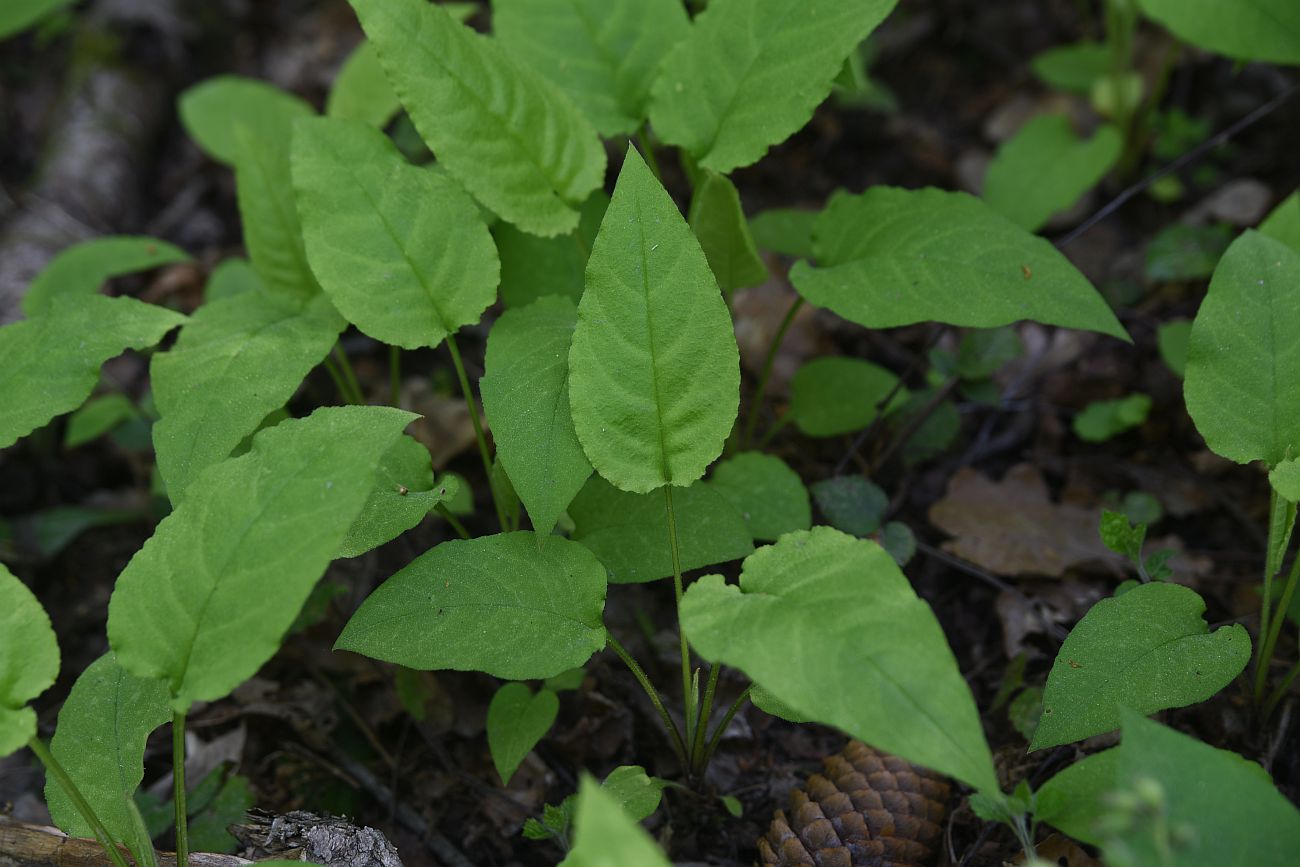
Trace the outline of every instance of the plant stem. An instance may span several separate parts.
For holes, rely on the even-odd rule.
[[[1300,661],[1297,661],[1281,680],[1262,709],[1262,719],[1267,721],[1281,701],[1289,691],[1291,687],[1300,675]]]
[[[470,540],[471,536],[463,524],[443,503],[440,502],[435,505],[435,511],[448,522],[461,538],[465,540]]]
[[[346,383],[339,369],[330,356],[326,356],[323,360],[323,364],[334,384],[341,400],[348,404],[354,404]]]
[[[637,680],[659,714],[672,740],[674,749],[684,769],[686,768],[688,760],[685,745],[680,731],[666,709],[659,694],[641,667],[613,636],[607,633],[607,644],[622,660]]]
[[[636,136],[638,145],[644,159],[651,170],[655,178],[662,183],[662,178],[659,166],[654,151],[653,146],[646,131],[644,123],[637,131]]]
[[[685,717],[685,741],[692,744],[695,721],[695,709],[691,687],[690,657],[688,643],[681,625],[681,605],[683,594],[683,582],[681,574],[680,558],[673,501],[671,493],[671,484],[664,485],[667,519],[677,613],[683,687],[683,701]],[[685,768],[689,774],[691,754],[687,753],[688,761]]]
[[[475,398],[471,389],[459,350],[453,335],[449,333],[445,339],[466,404],[469,412],[486,475],[486,479],[500,526],[504,532],[507,528],[507,520],[503,509],[491,484],[492,468],[492,461],[487,445]]]
[[[127,867],[127,863],[118,846],[66,771],[38,736],[33,736],[26,742],[28,746],[67,795],[82,818],[91,828],[96,839],[104,849],[106,854],[116,867]]]
[[[751,683],[742,692],[734,701],[715,729],[707,748],[702,763],[702,767],[706,767],[714,754],[725,731],[729,726],[732,720],[749,697],[753,688]]]
[[[711,666],[709,679],[707,683],[691,749],[693,765],[691,769],[691,776],[701,776],[706,765],[704,758],[705,736],[710,718],[717,685],[722,667],[719,661]]]
[[[390,402],[393,407],[400,408],[400,395],[401,347],[394,345],[390,345],[389,350],[390,384]]]
[[[351,393],[351,402],[358,405],[364,405],[366,401],[363,393],[349,359],[342,349],[340,344],[336,343],[332,351],[336,358],[344,379]]]
[[[1268,667],[1271,660],[1283,625],[1298,583],[1300,583],[1300,555],[1297,555],[1287,576],[1283,591],[1278,603],[1273,619],[1266,633],[1262,632],[1263,640],[1257,665],[1256,680],[1256,691],[1257,701],[1262,698]]]
[[[759,440],[755,447],[756,449],[761,450],[767,446],[771,441],[792,419],[791,414],[787,411],[780,416]]]
[[[804,303],[803,296],[796,296],[779,325],[766,354],[757,387],[748,411],[743,435],[740,440],[742,448],[748,447],[752,442],[754,430],[770,379],[776,357],[786,334]]]
[[[1286,519],[1290,516],[1289,503],[1272,489],[1270,495],[1270,515],[1261,600],[1259,641],[1256,646],[1254,695],[1257,706],[1263,699],[1268,667],[1272,648],[1267,648],[1269,656],[1265,653],[1269,635],[1273,633],[1273,598],[1272,589],[1274,573],[1280,569],[1291,530]],[[1278,607],[1276,611],[1278,623],[1285,619],[1286,607]],[[1288,579],[1289,584],[1293,582],[1295,569],[1293,564],[1292,574]]]
[[[173,769],[176,845],[176,864],[180,867],[188,865],[189,846],[187,820],[187,796],[185,778],[185,724],[186,714],[182,712],[174,712],[172,725],[173,749]]]

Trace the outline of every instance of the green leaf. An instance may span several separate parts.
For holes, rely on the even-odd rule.
[[[135,677],[120,666],[110,651],[91,664],[78,678],[59,713],[58,726],[49,747],[114,840],[125,841],[134,838],[135,820],[130,804],[143,777],[146,740],[155,729],[172,719],[166,682]],[[47,777],[44,796],[55,824],[71,836],[92,837],[93,830],[52,775]]]
[[[498,222],[492,229],[501,263],[500,295],[507,308],[526,306],[545,296],[556,295],[570,297],[576,305],[583,292],[586,263],[610,198],[603,190],[597,189],[580,207],[580,222],[578,228],[567,235],[550,238],[542,238],[524,232],[508,223]]]
[[[810,529],[811,511],[808,491],[797,474],[780,458],[756,452],[744,452],[720,463],[715,467],[708,484],[739,510],[753,538],[771,541],[788,532]]]
[[[668,54],[652,90],[650,118],[656,133],[664,142],[686,149],[701,166],[725,174],[758,161],[770,147],[783,141],[810,121],[815,108],[826,98],[846,58],[892,10],[897,0],[824,0],[815,4],[797,0],[714,0],[694,19],[689,35]]]
[[[867,328],[886,328],[928,321],[975,327],[995,327],[1026,319],[1053,325],[1097,331],[1128,340],[1127,334],[1096,289],[1047,241],[1029,234],[972,196],[933,189],[911,190],[876,186],[859,195],[837,194],[819,218],[813,235],[820,267],[798,262],[789,276],[806,300]]]
[[[671,867],[671,863],[650,837],[620,805],[615,796],[584,774],[580,783],[576,808],[574,845],[568,856],[561,863],[561,867]]]
[[[255,270],[269,292],[304,301],[319,293],[319,287],[309,266],[304,246],[303,234],[295,204],[290,165],[290,128],[286,128],[279,138],[271,138],[239,123],[234,132],[236,147],[236,192],[246,248]]]
[[[373,592],[346,626],[335,647],[418,669],[479,670],[507,680],[545,679],[582,664],[606,644],[602,617],[606,585],[604,569],[585,547],[561,538],[550,538],[543,546],[533,532],[517,532],[442,543],[414,560]]]
[[[256,803],[247,778],[234,773],[225,779],[220,789],[202,811],[196,815],[192,814],[188,827],[189,841],[194,850],[202,852],[233,853],[240,844],[229,831],[227,826],[243,821],[245,813]]]
[[[1251,656],[1251,641],[1241,624],[1227,625],[1211,633],[1203,618],[1205,603],[1197,593],[1181,585],[1160,582],[1141,585],[1120,596],[1099,600],[1069,634],[1058,653],[1045,687],[1043,715],[1030,747],[1031,751],[1076,741],[1118,728],[1121,708],[1127,707],[1145,713],[1197,703],[1214,695],[1242,671]]]
[[[1112,748],[1088,756],[1061,771],[1048,780],[1036,793],[1036,820],[1053,826],[1074,838],[1092,845],[1100,845],[1101,835],[1098,824],[1105,811],[1103,797],[1115,788],[1120,750]]]
[[[861,476],[837,476],[814,483],[811,489],[819,509],[833,528],[861,538],[878,530],[888,505],[888,497],[881,488]]]
[[[338,557],[355,557],[377,548],[416,526],[438,504],[450,500],[457,493],[458,483],[455,478],[445,477],[435,486],[430,453],[424,445],[409,436],[402,436],[385,454],[376,471],[374,485],[365,504],[350,528],[337,553]]]
[[[586,678],[586,670],[582,667],[576,667],[558,675],[544,679],[543,686],[555,692],[559,692],[579,689]]]
[[[37,732],[35,712],[26,705],[54,684],[59,668],[60,658],[58,644],[48,616],[40,603],[26,585],[0,563],[0,757],[7,756],[23,746]]]
[[[761,212],[749,220],[749,226],[754,242],[760,249],[795,257],[811,258],[813,254],[813,226],[819,215],[815,210],[792,209],[772,209]]]
[[[319,295],[303,306],[288,298],[257,292],[247,292],[201,306],[169,352],[154,354],[150,367],[154,398],[161,417],[152,429],[158,468],[173,504],[181,502],[189,485],[208,467],[227,458],[269,413],[281,407],[295,394],[305,376],[327,355],[345,324],[326,297]]]
[[[1025,350],[1019,336],[1014,328],[1008,326],[1000,328],[972,330],[962,335],[955,361],[955,371],[963,380],[974,381],[989,378],[1004,365],[1020,357]]]
[[[464,26],[439,7],[420,0],[350,0],[362,26],[375,47],[384,70],[420,134],[449,173],[488,208],[528,232],[546,236],[567,233],[577,225],[578,215],[572,205],[581,202],[602,183],[606,156],[593,127],[561,91],[536,72],[519,64],[496,42]]]
[[[1095,81],[1111,72],[1112,66],[1112,52],[1108,45],[1094,42],[1080,42],[1050,49],[1035,56],[1031,62],[1034,74],[1049,87],[1086,96],[1090,94]]]
[[[25,517],[21,524],[20,538],[30,537],[33,547],[43,558],[50,559],[54,557],[83,532],[89,528],[152,520],[153,516],[143,507],[119,509],[96,507],[66,506],[41,510]]]
[[[695,649],[706,659],[738,667],[777,699],[813,720],[838,727],[851,736],[992,793],[999,788],[975,704],[930,606],[918,598],[890,556],[879,546],[824,527],[788,535],[747,558],[737,587],[712,574],[697,581],[686,592],[681,607],[682,626]]]
[[[1178,223],[1161,230],[1147,247],[1145,269],[1147,277],[1152,280],[1173,282],[1199,280],[1210,276],[1232,240],[1234,230],[1226,224],[1214,224],[1201,226]]]
[[[1055,214],[1071,207],[1112,169],[1120,157],[1123,143],[1121,132],[1112,125],[1103,125],[1088,139],[1079,138],[1066,114],[1041,115],[1030,120],[1010,139],[1001,146],[989,166],[984,185],[983,197],[992,208],[1028,231],[1037,231]]]
[[[898,377],[886,369],[860,359],[843,357],[823,357],[805,363],[795,374],[791,382],[791,398],[789,414],[803,433],[813,437],[830,437],[866,428],[879,414],[878,406],[898,385]],[[908,401],[909,391],[899,386],[897,391],[884,408],[886,416]]]
[[[90,400],[70,416],[65,430],[64,443],[65,448],[74,448],[94,440],[128,420],[137,418],[139,414],[131,400],[124,395],[113,393]]]
[[[1227,5],[1215,0],[1138,0],[1143,12],[1168,28],[1178,37],[1199,47],[1240,60],[1253,60],[1284,64],[1300,64],[1300,7],[1291,0],[1239,0]]]
[[[570,353],[570,395],[574,424],[583,448],[596,471],[621,489],[643,493],[667,484],[690,485],[720,453],[735,420],[739,401],[739,356],[730,315],[700,247],[673,202],[634,149],[630,147],[587,267],[586,288],[578,308],[579,319]]]
[[[552,726],[558,716],[559,700],[555,692],[544,688],[534,695],[525,683],[505,683],[494,695],[487,710],[486,727],[487,737],[492,759],[503,785],[508,786],[517,768]]]
[[[616,767],[603,781],[602,786],[607,793],[611,794],[626,813],[635,821],[640,821],[650,816],[658,809],[665,785],[664,781],[648,775],[642,766],[624,766]]]
[[[1099,528],[1099,535],[1106,547],[1136,564],[1141,564],[1141,551],[1145,538],[1147,526],[1145,523],[1131,524],[1130,519],[1125,513],[1108,510],[1103,510]]]
[[[1179,378],[1183,378],[1185,374],[1190,336],[1192,328],[1192,320],[1177,319],[1158,325],[1157,330],[1157,344],[1161,358],[1167,367]]]
[[[673,575],[664,493],[656,491],[641,495],[619,490],[600,477],[592,477],[567,509],[576,526],[571,537],[592,551],[605,566],[611,583],[644,583]],[[683,571],[742,558],[753,552],[752,538],[740,511],[708,484],[701,482],[673,492],[680,561]]]
[[[1261,459],[1270,466],[1300,453],[1300,343],[1294,336],[1300,333],[1300,253],[1259,233],[1248,231],[1230,246],[1216,270],[1192,328],[1183,391],[1188,411],[1208,446],[1219,455],[1242,464]]]
[[[174,709],[185,711],[193,701],[219,699],[254,673],[273,653],[340,545],[372,489],[375,468],[414,414],[382,407],[335,407],[319,409],[306,419],[286,421],[257,435],[249,454],[212,466],[191,484],[187,498],[167,517],[119,576],[109,606],[108,637],[121,665],[138,676],[167,679]]]
[[[339,70],[328,95],[325,112],[328,117],[359,122],[382,130],[401,110],[401,103],[385,76],[372,43],[363,40],[349,55]]]
[[[545,537],[593,471],[574,430],[569,397],[569,351],[578,314],[573,302],[566,298],[548,296],[525,308],[507,311],[495,322],[488,339],[485,364],[486,372],[479,386],[497,450],[497,454],[540,536]]]
[[[1285,244],[1300,253],[1300,191],[1296,191],[1279,203],[1258,228],[1261,233]]]
[[[1152,405],[1152,400],[1148,395],[1137,393],[1118,399],[1095,401],[1089,404],[1073,419],[1072,428],[1079,438],[1090,442],[1102,442],[1133,428],[1141,426],[1145,422]]]
[[[1291,864],[1300,848],[1300,812],[1276,788],[1262,767],[1232,752],[1221,750],[1126,711],[1116,772],[1119,788],[1156,796],[1148,809],[1158,811],[1159,821],[1153,821],[1149,812],[1140,812],[1133,823],[1102,844],[1107,864],[1139,866],[1174,862],[1179,867],[1249,867]],[[1171,854],[1174,861],[1162,861],[1161,851]],[[1120,861],[1121,852],[1132,859]]]
[[[9,0],[0,7],[0,41],[22,32],[38,24],[44,18],[57,10],[73,4],[74,0]]]
[[[1300,502],[1300,459],[1292,458],[1277,463],[1269,473],[1269,481],[1273,488],[1280,496],[1293,503]]]
[[[93,295],[86,297],[72,296],[55,300],[44,314],[0,327],[0,429],[0,448],[5,448],[53,418],[78,408],[95,389],[101,364],[128,349],[141,349],[154,345],[170,330],[186,320],[183,315],[132,299]]]
[[[726,176],[705,170],[696,186],[689,211],[689,224],[704,251],[710,267],[723,291],[728,292],[757,285],[767,279],[768,271],[757,251],[742,209],[738,191]]]
[[[67,296],[86,296],[96,294],[105,282],[116,277],[153,269],[163,265],[190,260],[188,254],[171,244],[154,238],[135,236],[104,236],[75,244],[58,253],[31,283],[22,301],[22,310],[30,318],[47,311],[56,298]]]
[[[210,274],[204,290],[204,303],[209,303],[247,292],[265,292],[265,285],[249,261],[238,256],[222,260]]]
[[[178,101],[180,119],[187,132],[205,153],[219,162],[232,166],[236,164],[239,148],[236,135],[237,127],[244,126],[254,133],[257,139],[269,142],[283,142],[286,149],[292,123],[296,117],[314,114],[312,107],[301,98],[259,80],[232,75],[223,75],[205,80],[183,92]]]
[[[308,258],[316,278],[341,313],[365,333],[381,341],[410,349],[439,345],[447,335],[476,322],[495,298],[500,269],[493,241],[472,200],[446,174],[408,164],[385,134],[362,123],[311,117],[295,124],[292,172]]]
[[[493,0],[493,30],[505,49],[553,81],[581,110],[600,134],[607,137],[634,133],[643,120],[651,86],[664,55],[691,31],[685,8],[679,0]]]

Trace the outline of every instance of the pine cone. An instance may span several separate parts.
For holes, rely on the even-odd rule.
[[[757,841],[763,865],[770,867],[917,867],[930,862],[940,838],[951,786],[940,775],[852,740],[842,752],[825,760],[825,775],[815,773],[802,788],[791,792],[790,820],[782,810],[777,810],[767,835]]]

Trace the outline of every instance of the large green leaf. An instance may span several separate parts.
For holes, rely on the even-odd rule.
[[[757,452],[744,452],[719,463],[714,470],[708,484],[739,510],[752,536],[756,539],[774,541],[784,533],[809,529],[811,525],[811,506],[808,492],[798,474],[778,457]]]
[[[590,549],[606,567],[612,583],[641,583],[673,575],[665,497],[660,491],[638,494],[619,490],[600,477],[592,477],[568,508],[575,525],[572,538]],[[740,510],[708,484],[700,481],[673,494],[681,569],[688,570],[743,558],[753,551],[752,537]]]
[[[575,207],[602,183],[606,156],[594,129],[573,103],[542,75],[516,62],[497,42],[475,33],[439,7],[420,0],[350,0],[363,28],[378,52],[380,62],[414,124],[443,167],[488,208],[526,231],[546,236],[570,232],[578,223]]]
[[[448,502],[458,494],[460,485],[456,477],[447,474],[435,484],[430,453],[424,445],[411,437],[403,435],[385,454],[376,471],[374,485],[364,506],[354,521],[338,552],[338,557],[355,557],[379,547],[419,524],[424,517],[440,503]]]
[[[1172,864],[1182,867],[1255,867],[1294,864],[1300,848],[1300,811],[1276,789],[1266,770],[1237,754],[1216,748],[1130,712],[1124,712],[1116,781],[1123,792],[1139,791],[1139,808],[1129,815],[1132,824],[1118,826],[1113,838],[1101,844],[1108,863],[1121,867]]]
[[[494,695],[488,707],[486,722],[487,739],[494,764],[504,786],[508,785],[518,767],[555,722],[559,708],[559,699],[554,691],[544,688],[534,695],[526,684],[516,682],[503,685]]]
[[[666,142],[687,149],[703,167],[724,173],[759,160],[770,146],[785,140],[809,121],[815,108],[826,98],[846,58],[891,11],[897,0],[714,0],[694,20],[689,36],[669,53],[653,87],[650,115],[656,134]]]
[[[592,778],[584,774],[580,783],[576,809],[574,844],[568,855],[561,863],[561,867],[671,867],[671,863],[646,832],[620,805],[616,795],[606,790]]]
[[[1138,0],[1144,12],[1167,27],[1180,38],[1201,47],[1233,58],[1300,65],[1300,5],[1291,0],[1233,0],[1229,3],[1222,0]]]
[[[603,216],[610,200],[604,190],[596,190],[580,207],[579,227],[567,235],[545,238],[529,234],[506,222],[497,222],[492,229],[501,262],[500,298],[508,308],[525,306],[548,294],[570,297],[576,305],[583,292],[586,264]]]
[[[74,295],[54,300],[46,312],[33,318],[0,327],[0,448],[5,448],[58,415],[77,409],[93,391],[98,381],[100,365],[128,349],[141,349],[154,345],[171,329],[187,320],[183,315],[129,298],[111,298],[99,295],[84,297]]]
[[[1082,139],[1074,130],[1069,118],[1061,113],[1032,118],[1009,140],[1003,144],[989,166],[984,183],[983,198],[993,209],[1028,231],[1038,231],[1054,214],[1069,208],[1106,175],[1119,159],[1124,138],[1114,125],[1102,125],[1089,139]]]
[[[582,545],[557,537],[541,545],[533,532],[517,532],[442,543],[416,559],[379,587],[352,617],[335,646],[416,669],[477,670],[511,680],[544,679],[581,665],[606,644],[602,618],[606,587],[604,568]]]
[[[502,45],[556,83],[578,106],[602,136],[634,133],[644,118],[650,88],[665,53],[688,34],[690,28],[684,5],[678,0],[493,0],[493,28]]]
[[[1205,603],[1195,591],[1177,584],[1158,582],[1140,585],[1119,596],[1102,600],[1095,604],[1069,634],[1059,650],[1044,691],[1043,712],[1030,747],[1031,751],[1075,741],[1118,728],[1121,709],[1126,707],[1145,713],[1197,703],[1217,693],[1242,671],[1250,658],[1251,641],[1244,627],[1236,623],[1211,632],[1203,618]]]
[[[1300,453],[1300,339],[1300,252],[1257,232],[1248,231],[1231,245],[1219,262],[1191,330],[1183,391],[1189,413],[1210,449],[1241,464],[1260,459],[1271,465]]]
[[[705,253],[711,269],[724,292],[757,285],[767,279],[768,271],[758,253],[742,208],[738,192],[729,179],[715,172],[705,171],[697,184],[690,206],[689,222]]]
[[[137,676],[167,679],[175,708],[184,711],[194,701],[219,699],[255,672],[273,654],[372,491],[375,469],[414,414],[383,407],[335,407],[318,409],[307,419],[287,420],[258,434],[249,453],[211,467],[191,484],[186,499],[165,519],[120,575],[109,606],[108,636],[120,664]]]
[[[730,315],[698,242],[673,202],[633,148],[629,147],[616,188],[587,266],[586,283],[570,355],[572,412],[579,439],[595,470],[624,491],[645,492],[666,484],[687,485],[696,480],[719,454],[736,418],[739,396],[739,356]]]
[[[161,418],[152,428],[158,468],[173,504],[182,501],[186,490],[204,469],[225,459],[273,411],[287,403],[305,377],[328,353],[346,324],[322,294],[303,306],[289,299],[253,291],[201,306],[169,352],[156,354],[150,363],[153,394]]]
[[[236,159],[235,167],[237,199],[242,222],[245,245],[255,270],[269,291],[302,301],[320,292],[308,263],[293,191],[290,163],[290,128],[286,128],[280,137],[274,138],[241,123],[235,127]]]
[[[880,413],[879,405],[893,392],[893,396],[883,408],[886,415],[897,410],[909,401],[910,391],[898,385],[898,377],[887,369],[859,359],[844,357],[826,357],[813,360],[801,366],[791,381],[791,400],[789,413],[802,432],[811,437],[828,437],[859,430],[869,425]]]
[[[108,279],[188,260],[188,254],[171,244],[154,238],[133,236],[105,236],[78,243],[67,248],[54,257],[30,284],[22,300],[22,310],[29,318],[47,311],[55,298],[67,295],[84,296],[95,294]]]
[[[479,382],[485,409],[499,458],[540,535],[549,535],[559,517],[590,476],[592,468],[578,440],[570,412],[568,355],[578,314],[572,300],[548,296],[524,308],[508,311],[496,321],[489,336],[485,362],[486,374]]]
[[[360,122],[311,117],[295,124],[293,151],[293,177],[308,258],[317,280],[342,314],[371,337],[409,349],[437,345],[461,327],[477,323],[483,311],[494,301],[500,271],[495,245],[474,203],[448,175],[408,164],[385,134]]]
[[[0,757],[8,755],[21,747],[36,734],[36,715],[26,704],[52,686],[58,673],[60,657],[57,642],[47,614],[32,592],[0,562]]]
[[[788,535],[746,558],[738,588],[719,575],[706,576],[688,588],[681,606],[682,629],[702,657],[740,668],[775,699],[807,718],[834,726],[870,744],[959,779],[989,794],[999,787],[975,703],[930,607],[918,598],[889,554],[873,542],[857,539],[829,528],[820,527]]]
[[[134,840],[136,825],[130,802],[142,779],[145,744],[150,733],[172,718],[166,682],[135,677],[120,666],[111,651],[92,663],[77,680],[59,713],[58,726],[49,747],[113,838],[120,841]],[[55,824],[71,836],[90,837],[94,832],[54,777],[47,777],[45,788],[46,802]]]
[[[245,126],[255,133],[259,139],[271,142],[282,142],[286,148],[292,122],[296,117],[314,114],[312,107],[301,98],[259,80],[232,75],[223,75],[205,80],[183,92],[178,101],[180,119],[187,132],[208,155],[219,162],[234,166],[238,153],[236,127]]]
[[[814,241],[819,267],[800,261],[791,271],[791,280],[807,300],[868,328],[886,328],[930,320],[961,326],[994,327],[1028,319],[1059,326],[1098,331],[1128,340],[1127,334],[1099,293],[1049,242],[1028,233],[972,196],[933,189],[911,190],[875,186],[861,195],[836,194],[815,224]]]

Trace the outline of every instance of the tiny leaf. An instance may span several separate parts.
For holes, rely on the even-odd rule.
[[[617,799],[589,776],[584,775],[580,784],[576,807],[574,845],[560,867],[671,867],[671,863],[650,837],[620,805]]]
[[[1138,393],[1119,399],[1096,401],[1089,404],[1074,418],[1072,426],[1076,435],[1088,442],[1102,442],[1133,428],[1141,426],[1145,422],[1153,402],[1148,395]]]
[[[817,482],[811,488],[819,509],[829,524],[837,529],[855,536],[864,537],[878,530],[888,505],[888,497],[880,487],[859,475],[851,476],[837,476]]]
[[[908,402],[909,392],[905,387],[898,386],[898,377],[884,368],[856,358],[838,357],[824,357],[808,362],[799,368],[791,382],[791,400],[789,413],[802,432],[811,437],[831,437],[865,428],[880,414],[882,402],[891,397],[882,409],[886,415]]]
[[[606,777],[602,784],[605,791],[612,795],[627,814],[636,821],[641,821],[653,814],[660,804],[664,787],[664,781],[648,775],[642,766],[618,766]]]
[[[559,699],[553,691],[544,688],[534,695],[524,683],[508,683],[500,687],[493,697],[487,710],[486,727],[488,742],[494,764],[503,784],[508,785],[518,767],[533,748],[550,729],[558,715]]]
[[[1044,783],[1036,794],[1036,820],[1050,824],[1074,838],[1093,845],[1097,845],[1102,841],[1097,824],[1105,809],[1103,797],[1115,788],[1119,754],[1118,749],[1112,748],[1086,757],[1061,771]]]
[[[771,541],[788,532],[810,529],[811,511],[808,492],[798,475],[781,458],[756,452],[745,452],[719,463],[715,468],[708,484],[739,510],[752,536],[756,539]]]

